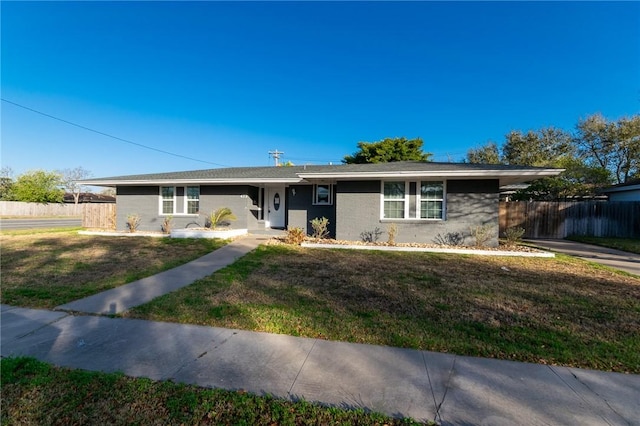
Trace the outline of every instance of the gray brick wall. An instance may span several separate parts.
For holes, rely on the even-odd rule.
[[[288,218],[287,223],[289,228],[298,227],[304,229],[306,233],[310,235],[313,231],[311,226],[310,221],[316,218],[326,217],[329,221],[329,227],[330,237],[335,237],[336,228],[335,199],[333,205],[313,205],[313,185],[293,185],[288,188],[287,194],[288,212]],[[292,194],[295,189],[295,196]]]
[[[443,235],[449,232],[459,232],[467,237],[466,244],[474,243],[469,237],[470,227],[486,224],[494,224],[493,236],[487,245],[494,246],[498,244],[498,213],[499,205],[497,180],[449,180],[446,185],[446,220],[440,221],[407,220],[397,221],[380,219],[380,195],[381,185],[380,181],[368,181],[338,182],[336,190],[336,238],[347,240],[360,240],[362,232],[378,229],[383,232],[380,236],[380,241],[386,241],[388,237],[387,230],[391,223],[396,223],[398,229],[397,242],[433,243],[439,233]]]
[[[138,214],[141,218],[141,222],[138,230],[145,231],[160,231],[162,220],[159,215],[159,186],[119,186],[116,192],[116,230],[127,231],[127,216],[131,214]]]
[[[360,240],[360,233],[378,228],[384,229],[384,227],[380,222],[380,181],[350,181],[344,182],[342,181],[337,183],[335,196],[336,208],[336,238],[347,240]]]
[[[237,185],[233,186],[200,186],[200,215],[183,215],[177,214],[173,215],[172,225],[174,229],[183,228],[189,226],[204,226],[207,217],[211,211],[221,207],[229,207],[238,219],[232,222],[230,227],[234,229],[248,228],[249,223],[253,223],[249,217],[253,208],[258,208],[253,203],[249,187],[245,185]],[[160,215],[159,186],[122,186],[117,188],[117,213],[116,224],[117,230],[127,230],[126,222],[128,214],[138,214],[142,218],[138,231],[160,231],[164,216]],[[183,197],[177,196],[177,211],[182,211]]]
[[[360,241],[361,233],[379,228],[383,233],[380,237],[380,241],[387,241],[387,228],[394,220],[380,220],[380,181],[337,182],[334,188],[334,206],[316,206],[312,204],[313,185],[294,185],[287,188],[287,227],[302,227],[308,233],[312,232],[310,222],[313,218],[325,216],[329,219],[331,236],[339,239]],[[450,232],[459,232],[466,236],[467,245],[474,243],[470,237],[470,228],[491,223],[494,227],[489,245],[498,245],[498,223],[499,205],[497,180],[448,180],[446,186],[446,221],[435,221],[405,220],[396,222],[398,229],[397,242],[410,242],[433,243],[438,234],[444,235]],[[200,216],[173,215],[173,228],[182,228],[193,224],[204,225],[206,216],[213,210],[228,206],[239,219],[230,223],[233,229],[259,229],[263,225],[258,220],[258,188],[245,185],[230,185],[226,186],[200,186]],[[140,231],[160,231],[164,217],[159,214],[159,186],[124,186],[117,189],[117,230],[126,230],[127,215],[136,213],[141,216]],[[297,195],[291,195],[294,188]],[[177,203],[182,204],[181,197]]]
[[[249,186],[245,185],[231,185],[229,186],[201,186],[200,203],[200,210],[204,215],[208,216],[212,211],[222,207],[229,207],[237,217],[236,221],[231,222],[230,228],[235,229],[248,229],[248,219],[252,206],[252,200],[250,196]]]

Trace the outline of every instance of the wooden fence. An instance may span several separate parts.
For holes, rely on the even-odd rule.
[[[524,238],[564,238],[571,235],[584,235],[600,237],[611,237],[640,238],[640,202],[581,201],[583,202],[500,202],[500,209],[499,222],[501,235],[504,230],[510,227],[521,227],[525,229]]]
[[[106,203],[104,204],[85,204],[84,213],[82,219],[82,227],[90,229],[106,229],[115,230],[116,226],[116,204],[110,203]]]
[[[58,216],[79,217],[83,215],[84,204],[49,203],[35,203],[11,201],[0,201],[0,215],[7,216],[52,217]]]

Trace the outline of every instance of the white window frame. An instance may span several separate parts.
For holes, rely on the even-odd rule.
[[[159,216],[198,216],[199,213],[188,213],[188,193],[187,186],[180,186],[165,185],[159,187]],[[172,197],[173,208],[171,213],[165,213],[163,207],[163,201],[164,201],[162,189],[165,188],[173,188],[173,199]],[[177,209],[178,193],[177,189],[180,187],[184,188],[183,203],[183,213],[176,213]],[[199,190],[198,202],[198,206],[200,207],[201,195]],[[196,187],[200,188],[200,186],[195,185],[191,185],[188,187]],[[169,201],[168,197],[166,200]]]
[[[175,215],[177,202],[177,188],[174,186],[159,186],[159,214],[162,216]],[[163,188],[172,188],[173,192],[172,204],[173,208],[171,213],[165,213],[163,206],[165,199],[163,193]],[[168,197],[166,200],[169,201]]]
[[[201,195],[200,190],[200,186],[195,185],[191,185],[189,186],[185,186],[184,189],[184,208],[183,210],[185,215],[194,215],[194,216],[199,214],[200,206],[200,197]],[[197,201],[198,203],[198,208],[196,212],[194,213],[189,213],[189,208],[188,210],[189,202],[190,201]],[[196,199],[191,199],[189,198],[188,189],[191,188],[198,188],[198,198]]]
[[[416,188],[416,204],[417,202],[416,211],[417,219],[427,221],[440,221],[445,220],[446,214],[446,181],[442,180],[421,180],[417,181]],[[422,200],[427,201],[442,201],[442,212],[441,217],[437,218],[422,218]],[[421,188],[423,182],[440,183],[442,184],[442,199],[434,199],[422,198],[422,192]]]
[[[380,219],[387,222],[394,221],[402,222],[403,221],[420,221],[425,222],[442,221],[446,220],[446,206],[447,184],[446,180],[401,180],[389,179],[380,181]],[[443,187],[442,210],[442,218],[421,218],[421,182],[442,182]],[[386,199],[384,191],[385,182],[404,182],[404,199]],[[384,210],[385,201],[404,201],[404,218],[389,218],[385,217],[385,208]],[[415,183],[416,187],[415,202],[415,217],[409,217],[411,200],[410,188],[411,183]],[[431,201],[441,201],[439,200],[428,200]]]
[[[409,181],[395,180],[389,180],[385,181],[381,181],[381,196],[380,215],[382,220],[398,220],[400,221],[407,220],[409,215],[409,193],[408,189],[410,188]],[[402,201],[404,204],[404,210],[402,218],[385,218],[385,201],[394,201],[392,202]],[[404,182],[404,198],[385,198],[385,182]]]
[[[314,184],[313,187],[313,197],[312,204],[315,205],[333,205],[333,185],[331,184],[326,184],[323,183],[319,184]],[[327,186],[328,188],[329,193],[328,202],[322,202],[318,201],[318,192],[317,190],[318,186]]]

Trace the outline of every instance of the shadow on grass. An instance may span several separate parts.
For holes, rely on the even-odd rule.
[[[640,279],[595,269],[584,263],[563,259],[498,258],[417,253],[355,252],[266,246],[259,249],[227,268],[190,286],[135,309],[130,315],[135,317],[245,329],[345,341],[378,344],[514,360],[566,365],[617,371],[640,372],[640,344],[635,333],[640,323]]]
[[[0,267],[3,273],[3,303],[20,306],[49,308],[88,296],[174,267],[201,256],[225,244],[218,240],[178,240],[151,238],[126,238],[83,236],[72,233],[57,233],[2,237],[3,250]]]

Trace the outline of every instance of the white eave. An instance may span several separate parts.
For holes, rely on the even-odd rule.
[[[172,179],[168,178],[158,179],[106,179],[86,180],[80,181],[83,185],[106,186],[131,186],[138,185],[147,186],[151,185],[166,186],[193,185],[236,185],[249,184],[253,185],[270,184],[291,184],[316,181],[367,180],[418,179],[498,179],[501,186],[522,183],[549,176],[555,176],[561,173],[565,169],[519,169],[503,170],[498,169],[494,170],[462,170],[420,171],[354,172],[298,173],[297,177],[275,178],[262,178],[258,177],[246,178],[206,178]]]
[[[299,178],[262,178],[264,179],[254,178],[241,179],[235,178],[229,178],[225,179],[139,179],[123,180],[119,179],[109,180],[85,180],[80,182],[84,185],[105,186],[128,186],[139,185],[143,186],[154,185],[162,186],[199,185],[223,185],[246,184],[281,183],[298,183],[302,180]]]
[[[329,180],[376,180],[426,178],[433,179],[499,179],[501,186],[515,184],[529,181],[544,177],[555,176],[564,171],[564,169],[557,169],[542,169],[530,170],[524,169],[502,170],[462,170],[440,171],[404,171],[382,172],[369,172],[347,173],[334,172],[326,173],[299,173],[300,177],[306,180],[326,179]]]

